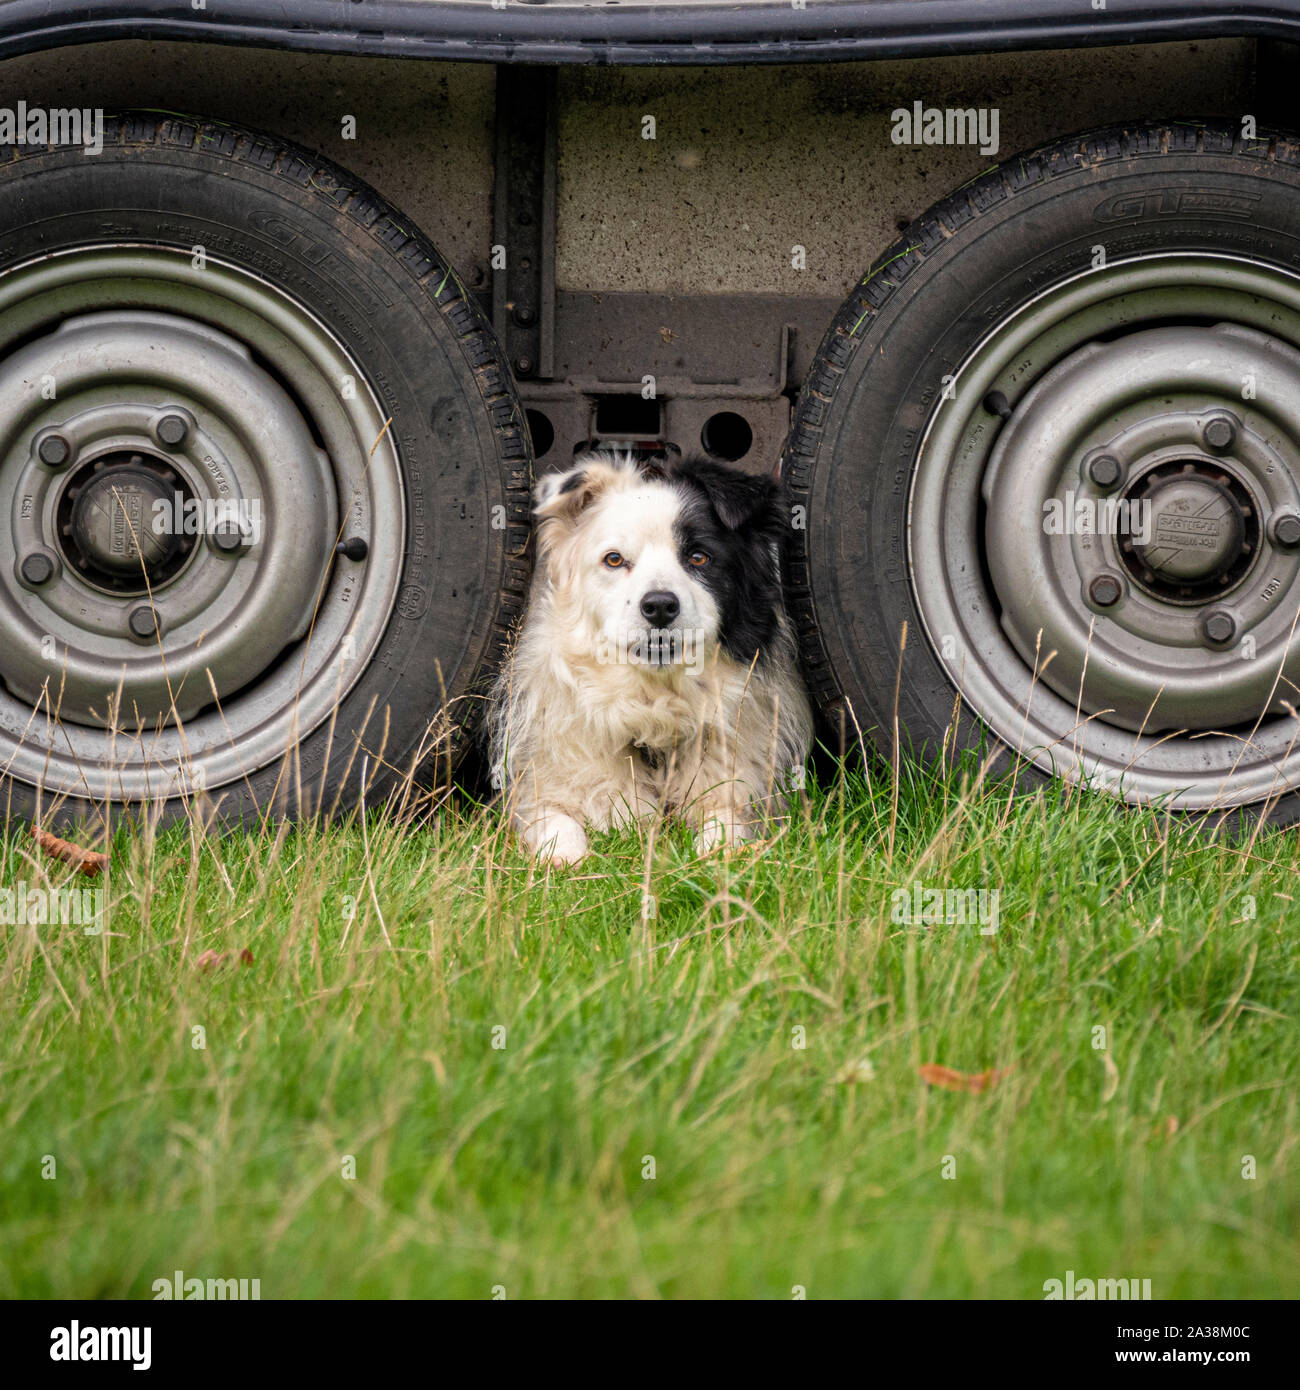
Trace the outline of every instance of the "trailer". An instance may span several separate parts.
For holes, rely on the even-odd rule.
[[[68,821],[122,806],[170,811],[199,792],[229,817],[324,813],[442,783],[473,745],[487,686],[521,615],[529,578],[532,479],[595,446],[695,453],[782,476],[789,491],[786,598],[826,741],[845,749],[1023,760],[1025,785],[1056,777],[1193,815],[1300,819],[1300,140],[1292,110],[1300,4],[1190,0],[668,0],[630,5],[502,0],[7,0],[0,4],[0,783],[11,814]]]

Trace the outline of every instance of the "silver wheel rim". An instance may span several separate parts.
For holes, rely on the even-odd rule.
[[[286,293],[233,264],[154,247],[114,244],[35,259],[0,276],[0,755],[0,771],[54,796],[137,801],[224,787],[269,764],[328,719],[365,669],[392,611],[401,576],[404,499],[397,454],[363,370],[321,322]],[[364,562],[335,556],[339,538],[365,542]]]
[[[919,449],[907,512],[911,580],[927,638],[971,710],[1004,742],[1055,776],[1088,781],[1132,802],[1157,801],[1179,809],[1202,810],[1264,802],[1300,784],[1295,706],[1300,697],[1300,278],[1265,264],[1209,254],[1168,254],[1116,263],[1051,288],[1005,319],[969,354],[931,417]]]

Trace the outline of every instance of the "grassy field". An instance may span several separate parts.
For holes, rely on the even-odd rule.
[[[386,821],[218,837],[193,824],[116,836],[105,891],[107,931],[32,925],[3,928],[0,1076],[0,1296],[149,1297],[158,1278],[258,1278],[262,1297],[907,1297],[1042,1298],[1047,1279],[1149,1278],[1154,1298],[1300,1295],[1300,1191],[1295,1178],[1300,856],[1293,831],[1213,845],[1164,820],[1061,789],[1012,801],[1005,786],[970,785],[970,772],[840,781],[811,791],[776,839],[744,855],[694,861],[685,830],[607,838],[587,865],[565,873],[538,872],[506,839],[493,813],[449,803],[422,829]],[[0,843],[0,885],[68,882],[17,826]],[[916,922],[914,887],[985,891],[983,922]],[[988,1078],[979,1092],[928,1084],[920,1070],[933,1064]]]

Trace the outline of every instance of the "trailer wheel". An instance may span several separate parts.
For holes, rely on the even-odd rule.
[[[101,154],[63,145],[0,150],[0,792],[10,813],[67,819],[108,803],[164,804],[201,789],[232,819],[271,809],[308,814],[354,803],[365,778],[371,801],[412,774],[417,785],[457,756],[524,594],[530,462],[522,413],[490,329],[447,264],[420,234],[355,178],[307,151],[229,124],[138,114],[109,119]]]
[[[1300,161],[1298,137],[1268,133],[1247,137],[1230,123],[1137,124],[1060,141],[993,168],[933,207],[872,267],[828,329],[799,402],[783,466],[803,522],[790,532],[789,597],[811,686],[833,732],[864,733],[888,751],[896,720],[903,745],[932,758],[945,746],[1017,750],[1044,774],[1085,781],[1124,799],[1206,814],[1246,806],[1283,824],[1300,817]]]

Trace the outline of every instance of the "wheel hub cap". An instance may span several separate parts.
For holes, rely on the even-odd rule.
[[[1198,604],[1218,597],[1237,582],[1249,567],[1259,542],[1259,524],[1252,497],[1231,473],[1203,460],[1177,461],[1152,470],[1128,491],[1129,514],[1146,518],[1141,535],[1121,534],[1119,548],[1131,575],[1154,596],[1173,602]]]
[[[122,594],[142,594],[166,582],[180,569],[194,548],[195,537],[174,526],[157,524],[177,508],[182,516],[192,494],[182,474],[167,461],[142,455],[117,452],[93,460],[81,468],[64,491],[57,510],[60,545],[67,560],[91,584]]]

